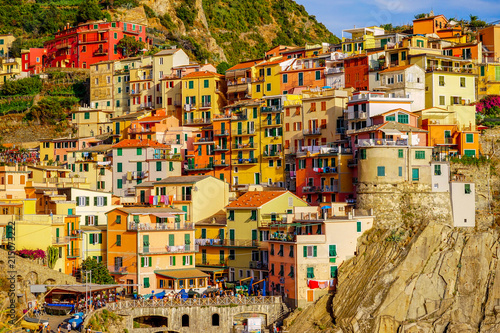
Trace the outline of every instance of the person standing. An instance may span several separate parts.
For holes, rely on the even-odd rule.
[[[67,326],[67,331],[70,332],[71,332],[71,330],[72,328],[70,323],[68,321]]]

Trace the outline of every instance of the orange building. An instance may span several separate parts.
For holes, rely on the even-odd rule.
[[[193,175],[212,175],[214,168],[214,147],[213,126],[208,126],[201,129],[201,133],[195,138],[193,151],[188,151],[187,158],[187,170],[188,174]]]
[[[324,87],[326,84],[325,73],[326,59],[318,57],[308,58],[295,59],[285,70],[281,72],[281,91],[290,94],[294,94],[303,89],[308,88]]]
[[[483,57],[482,48],[482,43],[465,43],[463,44],[456,44],[452,46],[443,48],[443,52],[445,55],[452,56],[464,59],[464,60],[471,59],[482,61],[482,55]]]
[[[66,261],[65,270],[65,274],[71,275],[75,276],[77,272],[81,263],[81,253],[80,249],[81,243],[81,235],[79,228],[80,223],[79,216],[71,215],[65,216],[65,225],[66,223],[65,233],[69,240],[67,246]]]
[[[446,28],[448,21],[443,14],[434,16],[432,12],[425,17],[413,20],[413,34],[419,34],[423,35],[430,34],[438,34],[438,31]]]
[[[157,141],[156,132],[158,131],[157,126],[161,124],[165,119],[169,118],[166,114],[166,109],[158,109],[152,111],[150,116],[141,117],[135,120],[132,120],[129,128],[128,129],[130,139],[149,140]],[[177,124],[172,126],[178,126],[179,122],[177,120]],[[162,127],[163,128],[167,127],[164,124]]]
[[[495,24],[497,25],[492,25],[482,29],[478,33],[478,39],[483,45],[485,49],[484,54],[485,52],[485,57],[488,62],[500,62],[500,24]]]

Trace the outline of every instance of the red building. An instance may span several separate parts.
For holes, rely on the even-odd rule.
[[[56,34],[54,39],[46,42],[44,45],[47,51],[45,67],[66,67],[89,68],[90,65],[102,61],[115,60],[123,58],[122,50],[117,47],[118,42],[125,36],[132,37],[139,41],[146,42],[146,27],[135,23],[95,21],[80,24],[75,27],[68,26],[64,29]]]
[[[351,57],[344,59],[345,79],[345,88],[353,88],[357,90],[369,90],[369,70],[368,57],[365,53],[361,55],[355,55]]]
[[[31,74],[38,74],[42,72],[44,67],[43,60],[46,54],[47,54],[47,50],[43,48],[31,48],[28,50],[22,50],[22,57],[21,55],[22,63],[22,72],[28,72]]]

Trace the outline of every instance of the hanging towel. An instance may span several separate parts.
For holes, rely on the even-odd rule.
[[[310,289],[314,289],[319,288],[319,282],[315,280],[309,280],[309,282],[308,286]]]
[[[154,204],[154,196],[150,196],[149,199],[149,204]]]
[[[318,288],[323,289],[327,288],[329,285],[329,281],[318,281]]]
[[[127,173],[126,179],[128,180],[132,180],[132,174],[129,170]]]
[[[158,196],[153,196],[153,205],[158,205]]]
[[[161,195],[161,197],[160,202],[163,203],[167,203],[168,200],[167,199],[165,195]]]

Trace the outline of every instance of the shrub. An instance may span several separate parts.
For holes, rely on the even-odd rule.
[[[45,259],[46,257],[46,252],[40,249],[32,250],[26,249],[22,249],[24,250],[19,250],[15,251],[15,254],[21,257],[29,259]]]
[[[12,81],[8,81],[4,83],[0,91],[0,95],[6,96],[19,95],[34,95],[40,93],[42,86],[42,82],[38,76],[33,76],[35,77],[31,77]]]

